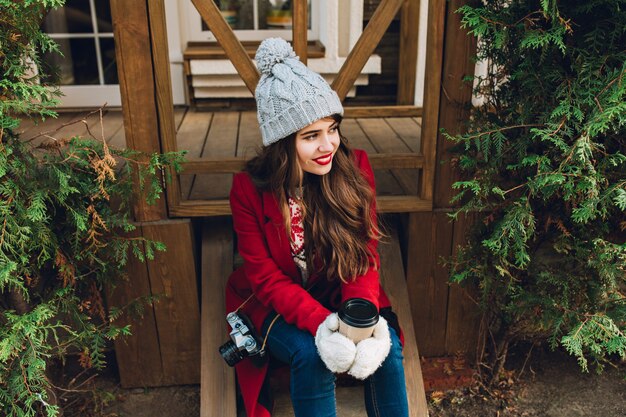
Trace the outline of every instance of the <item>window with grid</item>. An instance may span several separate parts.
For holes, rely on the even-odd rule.
[[[58,43],[63,56],[56,53],[50,53],[44,56],[44,63],[58,70],[61,85],[77,85],[86,86],[119,84],[118,80],[112,22],[109,0],[67,0],[64,7],[49,12],[42,24],[42,29],[47,33]]]
[[[291,10],[291,0],[214,0],[225,19],[233,29],[240,40],[252,41],[264,39],[268,37],[278,36],[291,40],[292,17]],[[308,0],[308,39],[315,40],[319,38],[317,28],[312,22],[317,21],[319,14],[319,2],[312,2]],[[215,40],[204,22],[197,15],[198,23],[197,30],[191,29],[192,40]]]

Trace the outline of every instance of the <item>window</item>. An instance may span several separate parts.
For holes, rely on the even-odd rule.
[[[279,36],[291,41],[292,31],[291,0],[215,0],[223,16],[233,29],[240,40],[245,41],[259,41],[268,37]],[[188,22],[198,22],[189,25],[189,41],[216,41],[214,37],[193,6],[188,9]],[[319,0],[314,2],[308,1],[309,10],[308,39],[313,40],[319,39],[317,26],[311,23],[319,21]]]
[[[63,8],[51,11],[46,17],[41,28],[47,33],[58,43],[63,56],[56,53],[47,54],[44,58],[45,63],[59,70],[60,84],[64,86],[71,85],[117,85],[118,81],[111,15],[110,11],[109,0],[68,0]]]

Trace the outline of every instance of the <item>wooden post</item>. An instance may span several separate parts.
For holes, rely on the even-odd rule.
[[[438,129],[444,128],[451,135],[465,132],[465,122],[468,118],[471,104],[472,84],[463,80],[466,76],[474,74],[474,63],[472,58],[475,54],[476,46],[475,38],[468,35],[466,30],[461,28],[461,16],[455,11],[468,0],[450,0],[447,12],[442,81],[442,90],[446,93],[441,96]],[[448,307],[445,350],[449,355],[459,351],[469,352],[472,359],[478,336],[478,307],[468,296],[475,290],[462,288],[457,284],[449,284]],[[450,148],[454,145],[439,134],[437,141],[437,160],[444,162],[436,164],[436,179],[433,203],[433,207],[447,211],[453,206],[450,201],[455,193],[451,185],[460,178],[459,170],[452,161]],[[465,242],[465,235],[472,221],[464,216],[454,222],[452,232],[447,237],[450,255],[456,252],[456,246]]]
[[[120,337],[115,340],[115,353],[122,386],[127,387],[155,385],[153,381],[161,381],[163,373],[156,320],[152,306],[147,305],[141,318],[125,314],[114,323],[119,326],[131,325],[132,337]],[[107,292],[107,301],[109,305],[121,307],[128,305],[136,299],[150,295],[150,284],[148,279],[147,264],[137,260],[134,256],[130,256],[126,268],[128,281]],[[128,237],[141,237],[141,227],[140,226]]]
[[[167,32],[165,16],[164,0],[148,0],[148,7],[152,53],[152,60],[154,68],[154,80],[156,101],[161,148],[163,152],[170,152],[177,151],[176,138],[176,129],[174,121],[174,109],[172,93],[169,56]],[[172,167],[170,174],[172,181],[167,187],[167,201],[170,207],[179,206],[181,197],[180,184],[180,178]]]
[[[470,361],[477,359],[477,352],[480,322],[480,311],[477,304],[479,296],[477,288],[455,284],[450,284],[448,299],[448,317],[446,331],[446,340],[445,351],[449,354],[454,354],[458,352],[464,352]],[[460,215],[454,223],[451,252],[453,257],[457,254],[459,245],[465,245],[467,238],[467,233],[476,219],[475,213],[468,215]]]
[[[397,105],[414,105],[415,99],[416,73],[417,67],[418,42],[419,24],[420,0],[405,0],[401,10],[399,57]]]
[[[476,49],[475,38],[467,34],[466,30],[460,28],[460,23],[461,16],[455,11],[468,1],[466,0],[450,0],[447,13],[442,77],[441,78],[441,98],[439,102],[439,112],[437,133],[437,161],[442,163],[435,163],[436,178],[434,204],[434,208],[446,208],[451,207],[450,201],[454,193],[451,185],[459,178],[459,170],[452,162],[449,150],[454,144],[446,139],[438,131],[443,128],[448,133],[453,135],[463,132],[465,123],[469,116],[472,93],[472,83],[464,82],[463,78],[474,73],[474,64],[472,60]]]
[[[449,239],[452,233],[452,225],[447,218],[446,213],[429,213],[409,213],[407,260],[407,285],[414,322],[416,338],[421,354],[425,356],[440,356],[445,354],[448,300],[448,294],[447,271],[440,265],[440,256],[450,256],[450,244]]]
[[[362,69],[381,39],[402,4],[402,0],[382,0],[354,47],[349,54],[332,84],[333,90],[334,88],[341,100],[345,99],[350,89],[359,75]]]
[[[435,276],[437,224],[434,220],[434,213],[408,213],[406,278],[417,342],[424,356],[442,355],[445,348],[445,339],[447,288],[438,283]],[[424,165],[419,180],[418,192],[421,199],[432,201],[436,155],[436,136],[438,122],[441,69],[443,58],[443,46],[445,7],[445,0],[429,0],[428,7],[426,73],[420,152],[424,157]]]
[[[460,27],[459,15],[454,12],[468,0],[451,0],[446,13],[445,1],[435,0],[429,3],[429,21],[425,100],[423,113],[422,150],[425,160],[420,192],[423,199],[433,199],[433,213],[413,213],[409,215],[409,235],[407,263],[407,281],[418,342],[421,352],[427,356],[437,356],[456,353],[460,350],[468,351],[476,340],[477,317],[470,314],[477,309],[464,289],[449,283],[449,270],[443,267],[441,259],[450,257],[456,249],[456,243],[462,242],[468,224],[466,220],[452,222],[448,215],[451,210],[452,184],[459,173],[450,162],[449,149],[451,145],[439,133],[439,128],[445,128],[451,134],[460,133],[467,118],[471,94],[471,84],[463,83],[463,77],[473,74],[473,64],[471,58],[475,49],[474,41]]]
[[[204,21],[210,29],[217,40],[243,80],[251,93],[254,94],[260,75],[241,43],[235,36],[231,28],[225,20],[214,1],[200,0],[191,0]]]
[[[155,98],[155,94],[147,4],[143,1],[111,0],[110,6],[112,15],[116,55],[119,79],[127,147],[147,153],[160,152],[159,131]],[[167,210],[164,199],[160,199],[153,205],[148,205],[137,187],[134,209],[134,216],[137,221],[153,221],[167,218]]]
[[[428,12],[426,62],[425,80],[424,101],[422,121],[422,131],[421,154],[425,157],[427,162],[420,179],[420,197],[426,200],[432,200],[436,160],[436,140],[438,129],[439,104],[441,92],[441,74],[443,58],[443,48],[446,2],[445,0],[429,0],[428,5]]]
[[[297,56],[299,56],[301,62],[306,65],[307,63],[307,42],[308,20],[308,15],[307,11],[308,7],[306,0],[294,0],[292,4],[292,37],[294,50]]]
[[[194,243],[190,220],[168,220],[165,200],[160,198],[154,206],[147,205],[137,190],[138,197],[134,208],[137,221],[137,235],[150,240],[164,242],[167,252],[155,254],[155,258],[142,263],[132,260],[127,269],[129,281],[115,289],[110,299],[112,304],[122,306],[138,297],[155,296],[160,300],[156,303],[146,306],[142,320],[132,321],[132,336],[116,340],[116,351],[122,385],[126,387],[139,386],[151,386],[198,383],[200,378],[199,368],[200,350],[199,309]],[[161,152],[161,138],[169,138],[165,149],[170,150],[175,137],[167,48],[167,38],[164,20],[163,0],[111,0],[111,6],[127,147],[148,153]],[[174,186],[177,196],[179,190]]]

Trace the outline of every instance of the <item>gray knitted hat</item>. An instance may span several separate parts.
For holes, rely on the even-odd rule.
[[[321,119],[334,114],[343,114],[343,107],[337,94],[324,79],[301,63],[289,43],[280,38],[270,38],[263,41],[257,50],[255,59],[261,74],[255,93],[257,105],[257,114],[264,145],[269,145]]]

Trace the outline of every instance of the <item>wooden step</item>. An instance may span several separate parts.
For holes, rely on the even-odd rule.
[[[237,412],[235,397],[236,389],[233,369],[227,366],[218,353],[218,348],[225,340],[226,330],[224,299],[224,284],[233,268],[234,256],[232,223],[230,218],[210,218],[205,220],[202,239],[202,305],[201,322],[202,334],[201,417],[245,417],[245,413],[242,409]],[[390,237],[379,245],[381,263],[380,280],[391,301],[404,332],[405,344],[404,348],[406,384],[411,417],[427,417],[428,413],[419,353],[416,342],[397,231],[389,230]],[[341,386],[337,388],[338,417],[364,416],[363,387],[358,386]],[[274,417],[282,417],[293,416],[288,390],[284,383],[276,394]]]
[[[405,278],[405,274],[397,230],[392,228],[387,232],[390,236],[378,245],[381,264],[380,277],[381,283],[390,300],[404,334],[405,344],[403,348],[405,375],[409,405],[409,417],[428,417],[428,411],[420,360],[415,334],[411,310]]]
[[[228,366],[219,354],[218,349],[226,340],[229,331],[225,316],[225,284],[233,268],[233,234],[231,218],[211,218],[205,220],[202,234],[201,265],[201,297],[201,376],[200,417],[237,417],[236,396],[236,386],[234,369]]]
[[[409,417],[428,417],[428,412],[419,354],[415,339],[413,324],[404,276],[404,272],[397,232],[392,229],[388,241],[379,244],[379,252],[381,259],[381,282],[390,298],[404,333],[405,339],[405,345],[403,351],[405,358],[404,364],[410,413]],[[366,415],[364,401],[363,386],[359,384],[355,386],[338,386],[336,390],[337,412],[337,417],[362,417]],[[288,390],[288,384],[282,383],[280,391],[275,392],[275,405],[272,417],[294,417]],[[245,413],[240,412],[239,417],[245,417]]]
[[[340,386],[336,388],[337,417],[363,417],[367,415],[364,404],[364,397],[363,386]],[[294,414],[289,395],[288,390],[286,390],[276,393],[274,409],[271,417],[294,417]],[[245,417],[245,413],[238,416]]]

